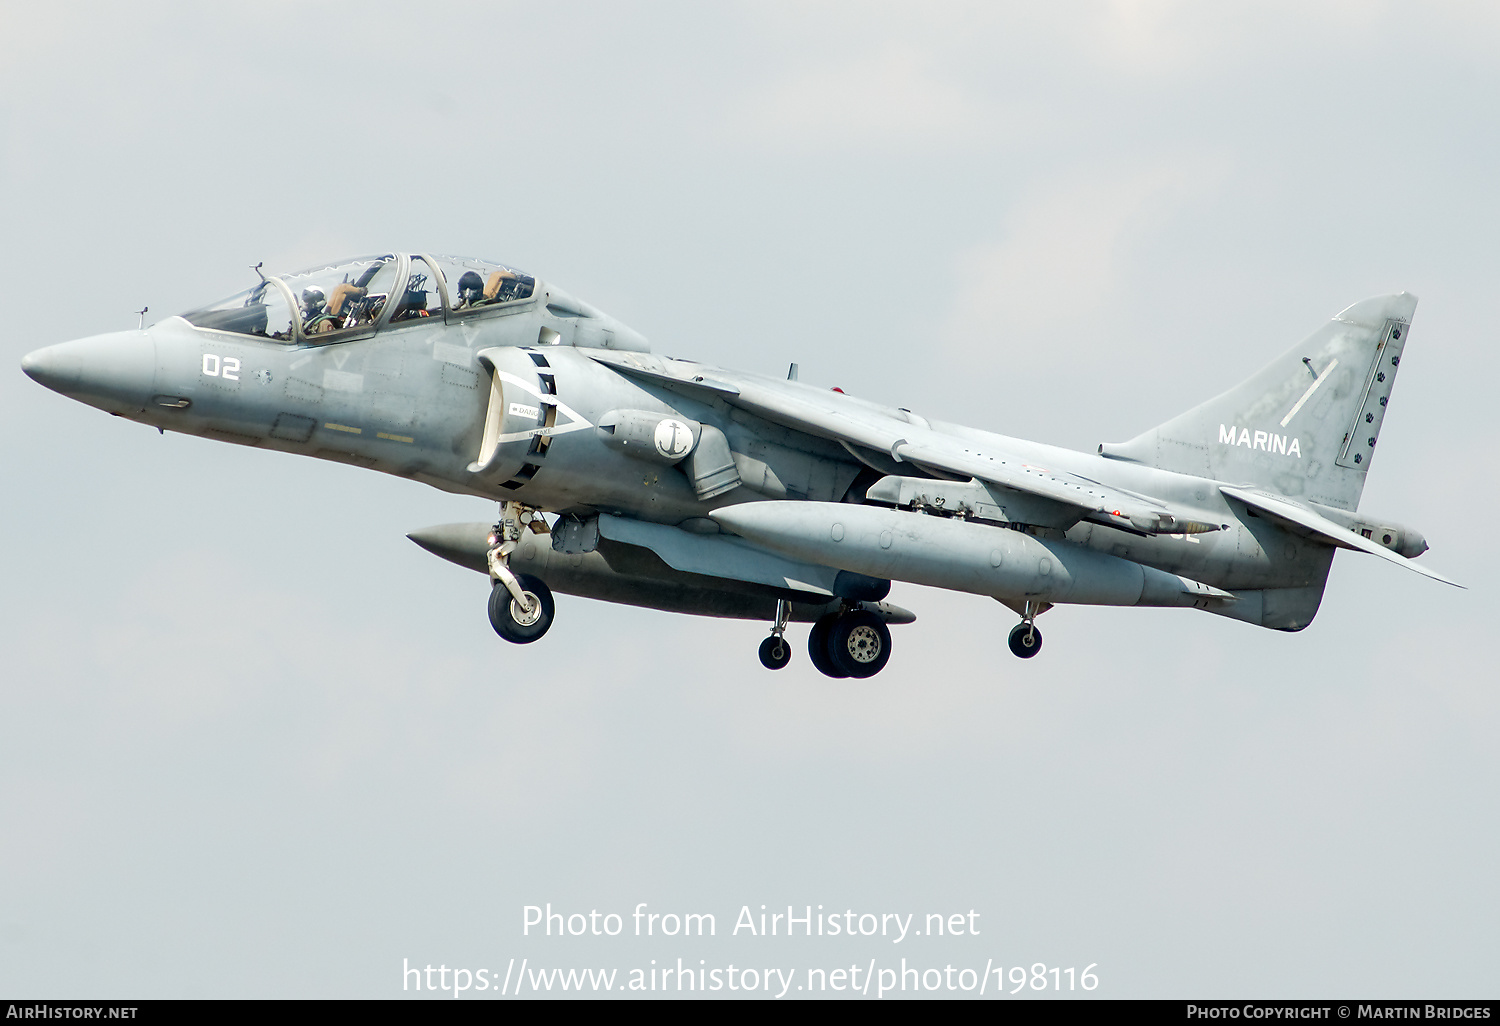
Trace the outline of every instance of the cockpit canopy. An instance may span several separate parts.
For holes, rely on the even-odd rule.
[[[389,254],[351,259],[279,276],[264,276],[255,286],[217,303],[181,315],[196,327],[264,338],[284,343],[324,343],[367,335],[388,326],[425,318],[451,319],[477,316],[533,297],[535,278],[501,264],[476,259],[442,256]]]

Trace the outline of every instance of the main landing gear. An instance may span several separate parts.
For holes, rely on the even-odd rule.
[[[891,653],[891,638],[888,628],[879,617],[863,609],[850,609],[839,613],[828,614],[814,624],[809,635],[809,655],[814,667],[829,677],[862,679],[872,677],[885,667]]]
[[[531,575],[514,573],[509,566],[510,555],[518,547],[523,526],[535,533],[545,533],[548,527],[537,511],[512,501],[503,504],[500,520],[490,535],[491,546],[486,554],[493,584],[488,606],[489,619],[493,628],[501,638],[516,644],[526,644],[540,639],[551,626],[554,615],[554,602],[551,591],[543,581]]]
[[[809,655],[814,667],[827,676],[835,678],[868,678],[882,670],[890,658],[891,642],[889,630],[881,618],[863,609],[855,607],[826,615],[813,624],[809,637]],[[769,636],[760,644],[759,653],[762,664],[769,669],[778,670],[788,666],[792,651],[784,636],[791,612],[791,603],[778,600],[776,620]]]
[[[1024,605],[1023,620],[1009,633],[1008,644],[1013,654],[1024,659],[1032,658],[1039,652],[1042,644],[1042,634],[1035,626],[1035,617],[1047,607],[1029,601]]]

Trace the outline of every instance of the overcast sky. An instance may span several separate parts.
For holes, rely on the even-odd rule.
[[[508,961],[628,969],[668,960],[762,966],[1097,964],[1100,996],[1494,996],[1499,901],[1500,673],[1495,672],[1494,403],[1500,223],[1500,13],[1489,3],[670,4],[0,3],[0,270],[4,494],[0,575],[0,993],[15,996],[399,996],[402,962],[504,970]],[[1462,592],[1365,556],[1339,553],[1318,620],[1294,635],[1188,611],[1058,608],[1042,618],[1046,650],[1022,664],[1003,645],[1014,615],[993,601],[897,584],[892,599],[918,612],[878,679],[833,682],[811,669],[799,627],[790,669],[769,674],[754,655],[765,625],[701,620],[559,596],[555,628],[536,646],[507,646],[485,621],[486,580],[421,552],[403,534],[426,524],[491,518],[493,507],[366,471],[155,431],[62,399],[20,374],[25,351],[204,304],[248,286],[255,262],[278,271],[352,254],[409,248],[501,259],[563,286],[648,335],[657,352],[819,382],[929,415],[1083,449],[1128,438],[1242,379],[1359,298],[1408,289],[1422,299],[1362,508],[1420,528],[1433,545],[1422,561],[1470,586]],[[980,937],[795,941],[728,935],[741,905],[906,913],[978,911]],[[719,936],[701,941],[522,938],[521,907],[549,902],[562,910],[715,912]]]

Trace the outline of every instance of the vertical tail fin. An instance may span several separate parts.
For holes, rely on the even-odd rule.
[[[1357,508],[1418,299],[1408,293],[1372,298],[1348,307],[1319,330],[1240,385],[1123,444],[1101,446],[1101,455],[1234,483],[1247,483],[1351,511]]]

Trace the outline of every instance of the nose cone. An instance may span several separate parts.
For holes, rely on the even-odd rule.
[[[22,359],[22,371],[40,384],[59,393],[114,412],[145,407],[151,400],[156,372],[155,343],[146,331],[130,331],[97,336],[54,345],[30,353]]]
[[[79,362],[69,350],[69,343],[39,349],[26,355],[21,364],[23,371],[36,382],[52,390],[67,394],[76,387],[79,375]]]

